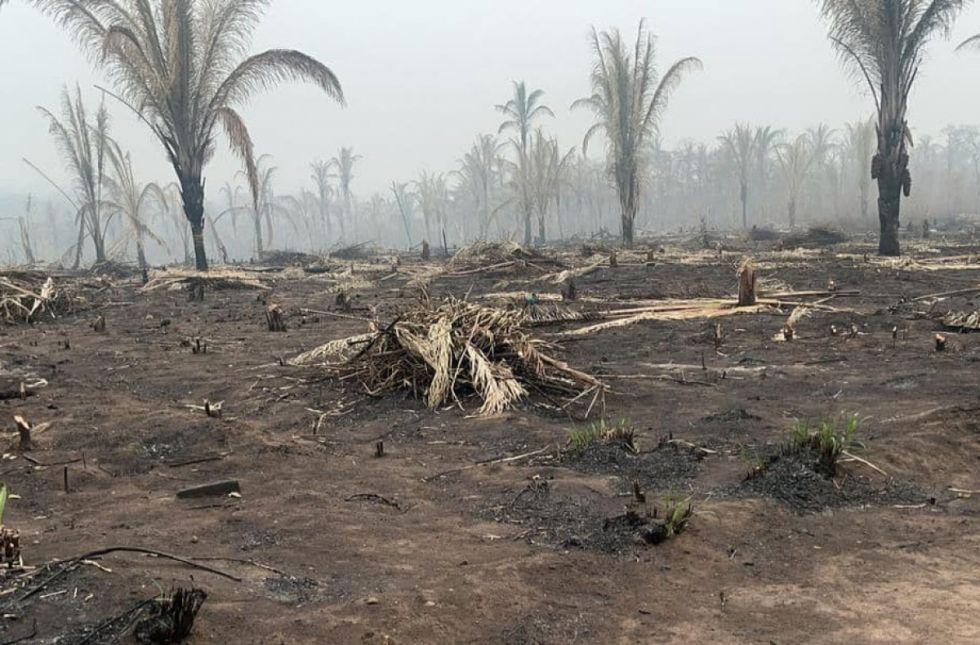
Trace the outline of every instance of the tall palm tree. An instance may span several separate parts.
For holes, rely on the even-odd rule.
[[[512,164],[512,171],[515,175],[513,183],[518,190],[524,225],[524,243],[529,246],[532,242],[532,227],[533,201],[529,186],[530,178],[530,167],[529,150],[532,129],[535,121],[544,116],[555,117],[553,111],[541,102],[544,92],[540,88],[529,92],[524,81],[513,81],[514,95],[506,104],[497,105],[496,109],[504,115],[506,119],[499,125],[498,134],[513,132],[515,137],[510,140],[517,155],[517,161]]]
[[[191,226],[197,270],[208,270],[204,236],[204,170],[213,153],[217,125],[224,127],[234,152],[243,160],[253,194],[258,190],[251,136],[236,108],[258,90],[271,88],[286,79],[311,82],[343,105],[343,91],[334,73],[319,61],[297,50],[275,49],[246,57],[252,34],[269,0],[37,0],[38,4],[69,30],[109,73],[119,98],[131,107],[150,128],[162,144],[178,179],[184,212]]]
[[[756,138],[751,127],[746,124],[739,123],[730,131],[719,138],[735,167],[738,177],[743,229],[748,229],[748,222],[747,209],[752,162],[755,155]]]
[[[879,255],[900,256],[899,229],[900,204],[903,191],[907,198],[911,191],[911,175],[909,171],[907,146],[912,142],[906,118],[909,96],[923,59],[927,43],[936,35],[948,36],[956,15],[967,5],[967,0],[820,0],[821,13],[828,22],[830,38],[845,64],[867,82],[874,100],[878,119],[877,130],[877,152],[872,161],[872,178],[878,181],[880,234]]]
[[[777,158],[787,191],[788,224],[792,227],[796,226],[796,217],[799,198],[812,166],[816,160],[815,152],[816,148],[809,134],[801,134],[791,143],[784,144],[776,148]]]
[[[339,151],[338,155],[331,160],[332,166],[336,169],[338,178],[338,186],[342,202],[341,207],[341,214],[339,218],[340,228],[340,235],[342,239],[346,237],[346,227],[348,223],[353,231],[352,212],[353,203],[352,198],[352,184],[355,164],[363,157],[355,154],[352,147],[342,147]]]
[[[592,95],[574,102],[573,106],[590,108],[598,120],[587,132],[583,142],[583,154],[587,151],[590,138],[602,131],[607,138],[607,169],[617,190],[621,211],[621,226],[623,242],[628,246],[633,244],[635,219],[640,201],[641,181],[646,165],[644,154],[646,147],[658,132],[661,119],[673,92],[682,80],[685,73],[702,67],[701,61],[693,57],[684,58],[674,63],[662,77],[658,76],[655,64],[655,38],[646,31],[645,23],[640,21],[636,40],[631,52],[618,29],[600,33],[592,29],[592,42],[595,64],[591,75]]]
[[[857,184],[860,203],[860,212],[862,220],[867,220],[871,181],[870,174],[866,171],[874,154],[875,140],[875,125],[873,117],[847,124],[845,136],[848,161],[856,171]]]

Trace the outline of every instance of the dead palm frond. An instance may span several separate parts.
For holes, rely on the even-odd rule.
[[[632,245],[635,221],[640,202],[641,182],[646,163],[643,152],[658,134],[660,122],[672,95],[686,73],[702,68],[702,62],[693,56],[677,60],[661,78],[655,66],[655,37],[646,31],[645,23],[641,20],[634,45],[630,48],[617,29],[600,33],[593,28],[592,41],[595,64],[591,77],[592,95],[577,101],[571,106],[590,109],[598,120],[587,132],[583,141],[583,153],[587,153],[590,140],[601,131],[607,138],[607,170],[617,190],[621,211],[622,236],[625,244]]]
[[[208,269],[204,238],[204,169],[214,152],[217,127],[223,128],[235,153],[242,159],[254,195],[258,188],[251,137],[236,108],[260,90],[269,89],[286,80],[311,82],[340,103],[344,102],[342,89],[334,73],[322,63],[299,51],[278,48],[248,56],[252,34],[269,0],[56,0],[37,0],[38,4],[71,33],[109,75],[117,92],[112,95],[127,104],[150,128],[164,148],[177,177],[185,215],[191,227],[198,270]]]
[[[857,78],[866,83],[874,101],[877,115],[877,152],[872,161],[871,176],[878,181],[880,231],[879,254],[892,256],[901,254],[898,233],[901,195],[910,196],[911,186],[907,148],[912,142],[906,118],[910,94],[923,60],[928,42],[935,36],[948,36],[956,15],[968,4],[968,0],[820,0],[821,13],[829,25],[829,36],[845,65]]]

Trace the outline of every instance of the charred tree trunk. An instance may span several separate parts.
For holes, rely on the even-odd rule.
[[[206,249],[204,242],[204,230],[205,226],[204,209],[204,182],[199,176],[183,175],[178,172],[185,215],[190,224],[195,258],[195,266],[198,271],[208,271],[208,265]]]
[[[906,151],[906,129],[904,121],[886,128],[879,127],[878,140],[878,152],[872,160],[871,177],[878,182],[879,197],[878,205],[880,229],[879,256],[897,256],[901,254],[899,238],[900,220],[900,205],[902,194],[909,197],[911,190],[911,178],[908,167],[909,157]]]
[[[788,220],[790,228],[795,228],[796,224],[797,203],[795,198],[791,198],[788,204]]]

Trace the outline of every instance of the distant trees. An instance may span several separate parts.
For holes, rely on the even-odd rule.
[[[796,220],[798,201],[809,173],[816,159],[816,147],[813,142],[812,135],[801,134],[793,142],[782,145],[776,148],[777,157],[787,192],[787,204],[788,222],[790,227],[796,227]]]
[[[587,132],[583,141],[583,155],[587,152],[589,140],[601,131],[607,139],[607,169],[617,190],[621,212],[621,231],[624,244],[632,245],[644,171],[646,167],[645,151],[647,145],[656,133],[671,96],[687,72],[702,68],[701,60],[693,57],[683,58],[674,63],[662,77],[658,76],[655,64],[655,44],[653,35],[646,31],[645,24],[641,20],[634,47],[628,47],[619,31],[615,29],[600,33],[593,29],[591,41],[595,62],[591,77],[592,95],[574,102],[573,107],[589,108],[598,120]]]
[[[877,151],[871,163],[871,176],[878,181],[880,234],[879,255],[900,256],[899,230],[901,197],[910,195],[912,182],[909,166],[908,147],[912,141],[906,118],[909,96],[920,67],[927,43],[935,36],[948,34],[955,17],[966,4],[965,0],[821,0],[821,13],[829,24],[829,36],[845,65],[866,82],[874,100],[877,116]]]
[[[354,177],[354,170],[356,163],[363,157],[355,154],[352,147],[342,147],[334,158],[330,162],[337,173],[339,194],[341,201],[341,209],[338,218],[341,240],[346,239],[348,227],[353,231],[353,211],[352,184]]]
[[[236,108],[259,89],[268,89],[287,79],[311,82],[341,104],[345,101],[339,81],[328,67],[298,50],[275,49],[245,57],[253,31],[270,0],[212,0],[205,2],[158,0],[37,0],[38,4],[74,35],[110,74],[120,99],[128,104],[150,128],[164,148],[178,180],[184,211],[191,227],[197,270],[207,270],[208,264],[204,242],[205,204],[204,170],[214,151],[215,129],[221,124],[235,153],[242,159],[255,194],[257,181],[251,136]]]
[[[862,220],[866,220],[868,216],[869,200],[871,184],[871,177],[868,171],[874,152],[876,144],[876,135],[874,118],[863,120],[859,120],[846,125],[845,140],[846,158],[848,166],[852,169],[858,185],[859,209]]]

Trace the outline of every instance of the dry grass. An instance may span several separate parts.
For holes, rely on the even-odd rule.
[[[606,389],[601,381],[575,369],[547,354],[555,347],[528,335],[529,313],[521,309],[494,308],[456,299],[450,299],[438,304],[423,300],[384,327],[376,327],[368,334],[334,341],[289,361],[295,365],[319,364],[335,377],[359,382],[371,395],[378,395],[396,389],[407,389],[433,409],[455,404],[463,408],[462,398],[473,394],[481,401],[480,414],[495,414],[511,408],[534,392],[565,399],[565,407],[593,392],[597,396]]]

